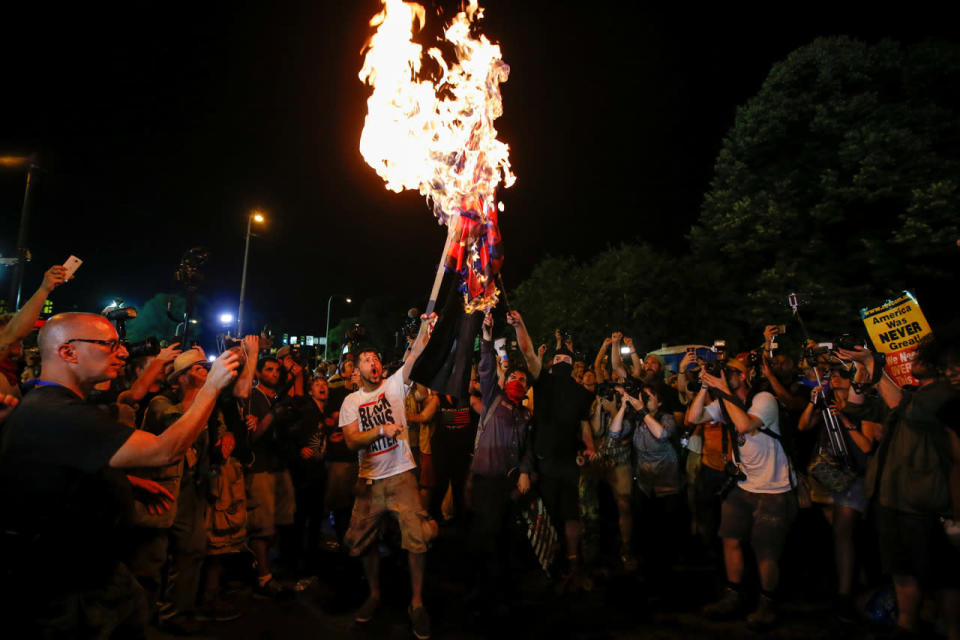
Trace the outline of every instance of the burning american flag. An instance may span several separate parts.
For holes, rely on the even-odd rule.
[[[364,47],[365,55],[359,78],[374,89],[367,102],[368,110],[359,146],[365,161],[376,170],[391,191],[416,189],[427,198],[440,224],[448,225],[447,240],[427,311],[433,311],[444,273],[456,273],[465,314],[492,309],[499,299],[496,279],[502,260],[497,214],[504,208],[495,198],[499,184],[509,187],[516,181],[509,164],[508,145],[498,139],[494,123],[503,112],[499,85],[508,79],[509,67],[502,59],[499,46],[472,32],[483,11],[474,0],[444,30],[444,46],[453,50],[456,60],[448,62],[436,46],[426,51],[430,74],[424,68],[424,47],[412,41],[415,24],[421,30],[425,23],[425,10],[421,5],[394,0],[383,0],[384,8],[369,23],[377,29]]]

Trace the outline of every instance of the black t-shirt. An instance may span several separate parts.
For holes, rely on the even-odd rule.
[[[123,470],[109,468],[108,462],[134,431],[115,421],[71,391],[59,385],[39,386],[27,394],[3,426],[0,449],[0,529],[17,533],[15,544],[38,575],[43,576],[45,590],[55,590],[97,585],[113,571],[133,506],[132,490]]]
[[[254,473],[263,472],[274,472],[283,470],[282,453],[279,430],[272,424],[254,440],[251,435],[250,448],[254,458],[249,470]],[[249,413],[261,420],[268,414],[277,400],[276,394],[259,386],[250,391],[249,404]]]
[[[593,396],[569,375],[554,375],[550,372],[544,370],[534,384],[534,417],[536,426],[534,432],[534,451],[537,457],[550,462],[565,465],[575,465],[576,455],[583,447],[581,436],[581,421],[589,419]]]
[[[333,462],[358,462],[357,452],[350,450],[346,444],[342,429],[336,420],[333,425],[324,427],[327,439],[326,460]],[[339,411],[345,398],[352,392],[341,386],[330,389],[327,403],[329,416]]]

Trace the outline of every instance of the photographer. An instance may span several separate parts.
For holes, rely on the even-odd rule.
[[[143,418],[152,399],[161,393],[162,380],[166,369],[181,353],[178,341],[162,349],[155,355],[143,355],[130,359],[127,364],[127,374],[133,374],[134,379],[129,388],[119,394],[116,402],[130,405],[136,412],[136,425],[142,424]]]
[[[898,609],[897,625],[901,631],[913,634],[919,633],[919,615],[924,591],[937,590],[949,639],[960,638],[960,530],[956,523],[960,518],[960,438],[958,434],[957,409],[960,405],[960,395],[944,373],[951,364],[946,356],[956,352],[957,344],[946,342],[941,344],[931,335],[922,339],[912,363],[911,374],[919,382],[915,388],[900,388],[886,373],[870,351],[861,348],[836,350],[840,358],[857,363],[856,382],[867,381],[873,383],[891,413],[885,424],[882,443],[868,465],[865,482],[866,493],[875,500],[880,551],[884,570],[893,576]]]
[[[149,595],[151,604],[161,599],[160,587],[167,582],[171,605],[163,614],[160,627],[168,632],[183,633],[196,631],[193,616],[200,583],[200,572],[206,553],[206,519],[211,442],[215,442],[226,431],[218,412],[213,411],[206,426],[186,451],[184,458],[170,465],[135,470],[136,475],[156,481],[166,488],[173,498],[173,506],[169,513],[158,516],[138,507],[135,513],[134,549],[131,554],[130,567]],[[195,348],[178,355],[174,361],[170,380],[176,382],[175,401],[160,393],[150,401],[141,426],[142,430],[160,436],[189,409],[207,380],[210,364],[201,350]],[[169,574],[165,581],[163,571],[168,552],[172,559]]]
[[[289,594],[273,576],[269,562],[269,554],[279,527],[293,525],[295,512],[295,498],[291,475],[283,459],[282,433],[271,427],[277,415],[270,412],[279,399],[277,393],[281,372],[281,363],[275,358],[267,357],[259,360],[256,371],[257,385],[251,390],[246,418],[254,461],[248,466],[245,479],[247,495],[248,531],[250,546],[256,559],[258,576],[254,594],[266,598],[284,598]]]
[[[299,351],[290,346],[283,346],[277,352],[276,357],[282,367],[281,380],[276,393],[281,397],[303,397],[305,387],[304,372]]]
[[[826,392],[820,385],[810,392],[809,402],[800,417],[798,427],[801,432],[819,428],[818,439],[818,450],[829,447],[834,456],[822,411],[830,411],[842,427],[841,436],[844,440],[844,448],[849,453],[851,466],[850,471],[856,472],[856,477],[845,491],[832,491],[830,504],[824,505],[825,516],[832,526],[837,577],[837,599],[834,605],[835,612],[843,621],[854,622],[858,617],[852,599],[856,552],[854,544],[854,533],[857,521],[867,513],[868,501],[864,489],[864,475],[867,457],[880,437],[882,428],[880,422],[864,420],[858,404],[847,404],[851,391],[851,373],[841,366],[832,367]]]
[[[787,454],[780,440],[779,407],[775,397],[764,390],[751,395],[746,384],[747,366],[740,360],[729,358],[715,376],[705,369],[701,373],[701,381],[716,396],[734,431],[734,452],[739,451],[740,469],[744,476],[729,492],[723,502],[719,534],[723,540],[724,561],[728,583],[722,599],[704,608],[704,614],[713,618],[728,618],[740,614],[745,603],[741,590],[744,574],[743,542],[749,540],[754,553],[759,574],[761,591],[756,609],[746,617],[749,626],[759,628],[771,627],[776,622],[775,593],[779,583],[779,561],[787,535],[797,513],[797,500],[792,490],[794,481]]]
[[[663,410],[655,385],[644,385],[637,397],[632,396],[622,387],[617,387],[623,402],[611,425],[611,433],[620,433],[621,438],[632,438],[634,455],[634,470],[640,519],[648,523],[659,522],[661,527],[646,526],[642,528],[641,548],[645,551],[646,560],[656,569],[668,569],[675,555],[681,532],[682,500],[680,493],[679,461],[674,441],[678,434],[678,429],[671,413]]]
[[[583,552],[584,564],[591,569],[599,556],[603,524],[601,520],[600,491],[601,484],[608,485],[616,501],[620,539],[620,560],[625,571],[634,572],[638,565],[632,549],[633,528],[632,497],[633,470],[631,463],[631,446],[629,438],[615,437],[611,434],[611,423],[618,412],[617,403],[617,391],[608,385],[603,385],[598,396],[594,373],[588,370],[583,375],[583,386],[593,397],[589,422],[597,457],[581,468],[579,488],[580,512],[584,527]]]

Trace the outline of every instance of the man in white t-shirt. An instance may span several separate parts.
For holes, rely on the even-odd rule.
[[[417,479],[413,471],[416,467],[409,443],[406,426],[405,397],[410,385],[410,371],[429,339],[426,321],[402,368],[388,378],[383,379],[383,366],[377,352],[372,349],[361,350],[356,357],[356,366],[361,378],[361,388],[344,398],[339,419],[347,446],[359,454],[358,488],[345,543],[352,555],[361,557],[370,592],[369,597],[355,615],[355,620],[362,623],[370,620],[380,603],[379,556],[377,545],[384,517],[392,513],[400,524],[403,549],[408,551],[411,578],[412,596],[409,612],[415,636],[423,640],[430,635],[429,617],[422,603],[422,590],[427,544],[437,534],[437,526],[421,503]]]
[[[788,533],[797,513],[797,503],[793,491],[789,460],[780,438],[779,406],[775,396],[763,390],[749,398],[746,380],[747,367],[741,360],[729,359],[719,378],[702,371],[700,376],[704,386],[694,401],[695,405],[704,402],[708,386],[719,399],[705,407],[702,417],[714,421],[725,421],[723,411],[734,428],[740,455],[740,467],[745,476],[725,497],[722,507],[719,534],[723,541],[724,561],[728,584],[721,599],[705,608],[704,613],[711,618],[728,618],[739,614],[743,607],[743,596],[740,590],[744,575],[743,541],[749,541],[756,558],[761,588],[757,609],[747,617],[748,625],[759,628],[768,627],[777,622],[773,596],[779,581],[779,560]]]

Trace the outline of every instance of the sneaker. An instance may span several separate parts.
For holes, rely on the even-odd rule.
[[[408,610],[411,622],[413,634],[420,640],[426,640],[430,638],[430,618],[424,606],[414,608],[411,604]]]
[[[777,620],[775,601],[767,595],[761,594],[758,600],[757,607],[752,613],[747,616],[746,620],[748,628],[759,631],[768,629],[772,627],[776,624]]]
[[[202,621],[208,621],[225,622],[237,619],[242,616],[243,610],[220,599],[217,599],[199,609],[196,614],[196,619]]]
[[[380,605],[380,601],[379,597],[370,596],[361,606],[357,611],[354,618],[357,623],[364,623],[369,622]]]
[[[736,617],[742,612],[743,606],[743,598],[741,594],[730,587],[726,587],[720,599],[713,603],[706,605],[702,610],[702,614],[709,619],[716,620],[730,619]]]
[[[267,583],[261,586],[259,582],[254,586],[253,597],[261,599],[270,599],[283,601],[292,599],[294,596],[294,592],[281,584],[278,580],[271,578]]]

